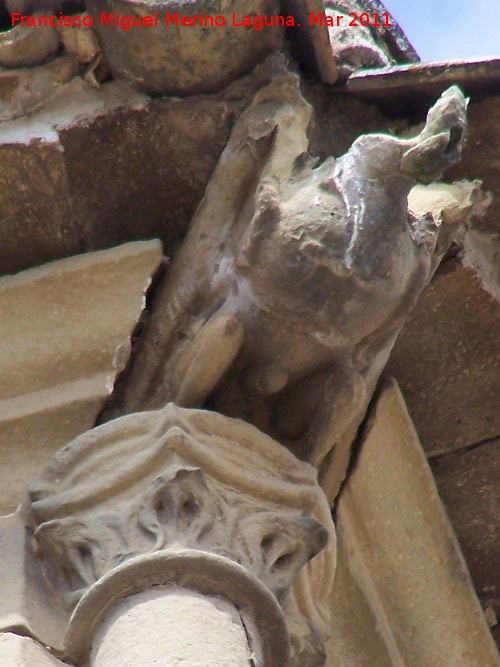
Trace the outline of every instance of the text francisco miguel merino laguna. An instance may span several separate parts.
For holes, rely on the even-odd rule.
[[[250,15],[238,16],[233,12],[230,20],[222,15],[205,15],[201,12],[193,15],[179,15],[179,13],[166,13],[164,20],[156,11],[147,16],[124,15],[119,12],[109,13],[101,12],[98,22],[100,26],[115,26],[127,31],[133,27],[155,27],[161,24],[178,26],[219,27],[228,25],[245,27],[256,30],[274,26],[298,26],[294,16],[274,15]],[[18,24],[26,26],[79,27],[91,27],[95,25],[94,18],[88,14],[78,15],[65,15],[62,11],[58,14],[46,15],[24,15],[19,12],[12,12],[12,26]],[[316,13],[310,12],[309,17],[309,25],[330,26],[339,25],[339,17],[326,16],[321,12]],[[381,25],[389,25],[385,23]]]

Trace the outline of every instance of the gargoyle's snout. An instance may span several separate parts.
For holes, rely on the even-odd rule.
[[[467,122],[467,109],[468,99],[465,98],[461,90],[456,86],[452,86],[443,93],[437,102],[429,111],[427,117],[425,126],[419,138],[424,142],[431,137],[444,133],[448,134],[449,138],[445,153],[448,158],[458,160],[465,141]]]
[[[440,177],[446,169],[459,162],[465,141],[467,123],[466,118],[467,100],[460,89],[455,85],[444,92],[438,101],[429,111],[425,126],[419,136],[415,138],[413,145],[403,156],[401,162],[401,170],[419,182],[428,183]]]

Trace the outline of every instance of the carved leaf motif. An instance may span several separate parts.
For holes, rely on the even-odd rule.
[[[40,547],[40,552],[43,556],[43,564],[48,580],[55,584],[56,589],[63,594],[66,608],[71,609],[78,601],[81,596],[98,578],[95,564],[102,562],[100,541],[92,536],[86,525],[81,521],[69,517],[64,519],[50,521],[43,524],[35,531],[35,537]]]
[[[43,570],[70,613],[83,595],[112,570],[132,558],[147,557],[156,551],[182,552],[185,548],[218,555],[237,562],[267,586],[283,606],[297,650],[291,666],[311,667],[321,662],[303,662],[309,639],[319,652],[328,631],[327,602],[335,565],[335,535],[327,502],[318,486],[314,469],[295,458],[288,450],[246,423],[206,411],[182,409],[170,403],[161,411],[129,415],[80,436],[54,458],[44,474],[30,484],[31,509]],[[303,600],[297,593],[317,572],[326,572],[325,581]],[[330,550],[303,568],[326,544],[326,526],[330,539]]]
[[[158,550],[176,543],[198,549],[203,538],[213,525],[217,510],[208,488],[202,471],[198,468],[179,465],[171,468],[155,479],[145,494],[137,512],[137,520],[140,526],[153,535],[156,541],[153,550]]]
[[[239,525],[240,538],[247,545],[247,555],[243,559],[243,564],[269,587],[281,603],[285,602],[291,586],[302,567],[325,547],[328,540],[328,535],[324,527],[315,518],[298,516],[288,512],[271,511],[258,513],[241,521]]]

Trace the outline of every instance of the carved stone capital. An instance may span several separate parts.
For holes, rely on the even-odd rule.
[[[163,410],[126,416],[84,434],[56,455],[41,477],[29,485],[35,545],[45,577],[69,617],[64,656],[79,664],[86,664],[95,627],[117,600],[152,586],[176,585],[207,595],[223,596],[240,611],[259,665],[323,665],[324,654],[322,644],[326,636],[326,604],[334,572],[335,537],[326,499],[316,483],[316,471],[296,459],[283,447],[248,424],[209,412],[183,409],[169,403]],[[292,650],[292,662],[286,657],[289,646]],[[315,558],[329,541],[327,551]]]

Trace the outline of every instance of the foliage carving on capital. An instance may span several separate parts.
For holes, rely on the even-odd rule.
[[[252,426],[210,412],[186,410],[169,403],[163,410],[126,416],[84,434],[56,455],[41,477],[31,483],[29,489],[34,526],[35,547],[44,576],[69,614],[91,587],[115,569],[134,558],[163,551],[180,552],[187,550],[216,555],[237,563],[267,587],[283,607],[295,652],[292,665],[321,665],[324,657],[323,643],[327,636],[327,600],[333,579],[335,560],[335,535],[326,500],[317,484],[315,471]],[[312,594],[310,600],[299,593],[303,585]]]

